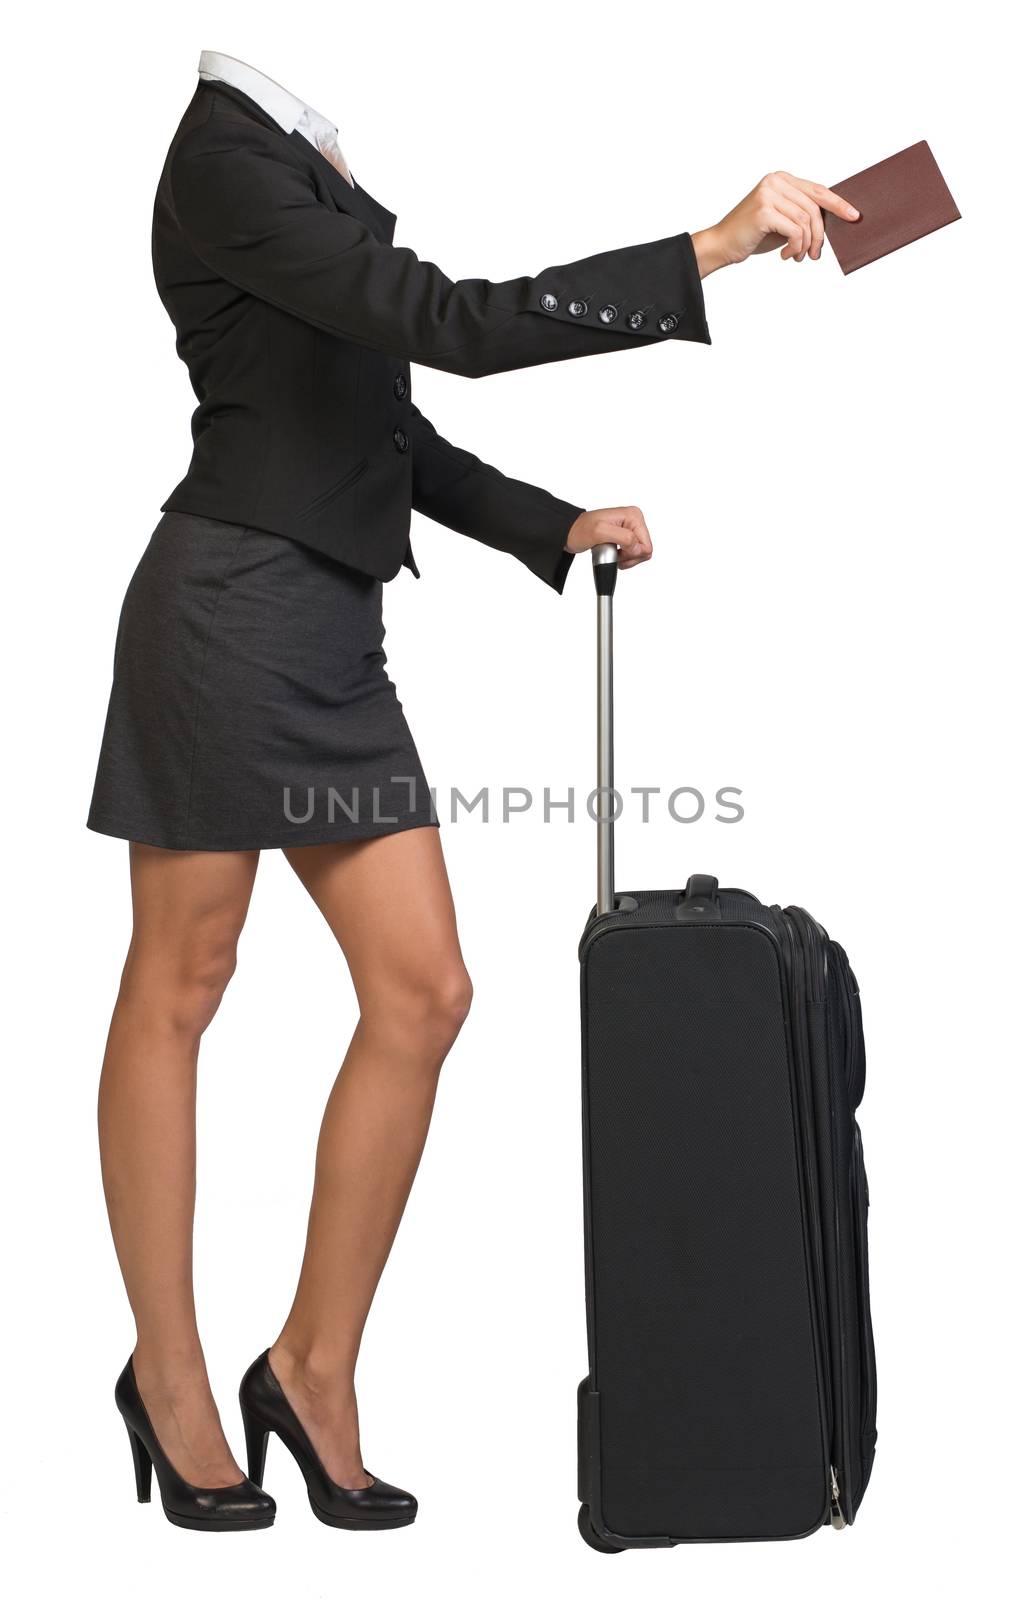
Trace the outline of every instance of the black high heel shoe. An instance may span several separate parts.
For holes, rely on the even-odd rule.
[[[130,1358],[116,1384],[115,1400],[128,1432],[134,1465],[138,1502],[147,1504],[151,1498],[151,1479],[154,1466],[164,1512],[170,1522],[182,1528],[212,1531],[255,1529],[272,1526],[275,1516],[275,1501],[247,1478],[232,1486],[212,1488],[195,1487],[182,1478],[167,1458],[154,1432],[135,1380],[133,1362]]]
[[[268,1349],[252,1364],[242,1379],[239,1395],[246,1440],[249,1478],[260,1486],[263,1480],[269,1432],[275,1432],[294,1458],[304,1477],[310,1505],[317,1519],[330,1526],[348,1529],[385,1529],[405,1526],[415,1521],[418,1501],[410,1494],[376,1478],[368,1488],[346,1489],[332,1482],[270,1366]]]

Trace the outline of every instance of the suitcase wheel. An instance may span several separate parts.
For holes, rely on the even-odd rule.
[[[579,1509],[577,1522],[579,1531],[583,1540],[593,1549],[601,1553],[615,1554],[621,1552],[620,1547],[608,1543],[597,1533],[592,1524],[588,1504],[582,1504]]]

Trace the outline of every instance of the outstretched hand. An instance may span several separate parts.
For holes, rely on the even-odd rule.
[[[782,260],[819,259],[824,241],[823,210],[853,223],[860,216],[856,208],[823,185],[780,171],[770,173],[715,226],[691,235],[701,278],[720,268],[781,247]],[[578,517],[570,529],[565,548],[575,554],[609,542],[618,546],[620,567],[624,570],[652,558],[651,539],[641,510],[634,506],[590,510]]]
[[[781,260],[819,259],[824,241],[823,210],[853,223],[860,215],[852,205],[821,184],[795,177],[783,170],[770,173],[715,226],[691,235],[701,278],[721,267],[740,263],[753,254],[762,254],[781,247]]]

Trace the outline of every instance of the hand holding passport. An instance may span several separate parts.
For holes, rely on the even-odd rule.
[[[850,223],[828,211],[824,213],[825,231],[844,275],[856,270],[961,218],[960,214],[926,141],[922,141],[832,187],[834,191],[858,210],[860,219]]]
[[[926,141],[922,141],[838,184],[834,190],[782,170],[768,174],[717,225],[690,235],[701,279],[718,269],[779,248],[782,260],[819,260],[826,234],[844,274],[852,272],[958,219],[960,215]]]

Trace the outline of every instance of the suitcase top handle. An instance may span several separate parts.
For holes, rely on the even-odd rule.
[[[718,898],[719,885],[716,877],[705,875],[691,875],[675,911],[676,920],[682,922],[707,921],[721,921],[721,910]]]
[[[615,906],[614,830],[614,806],[615,802],[613,768],[614,756],[613,705],[613,599],[618,569],[618,548],[613,544],[601,544],[592,549],[593,572],[597,599],[597,778],[596,801],[597,843],[597,909],[599,916],[611,912]]]

